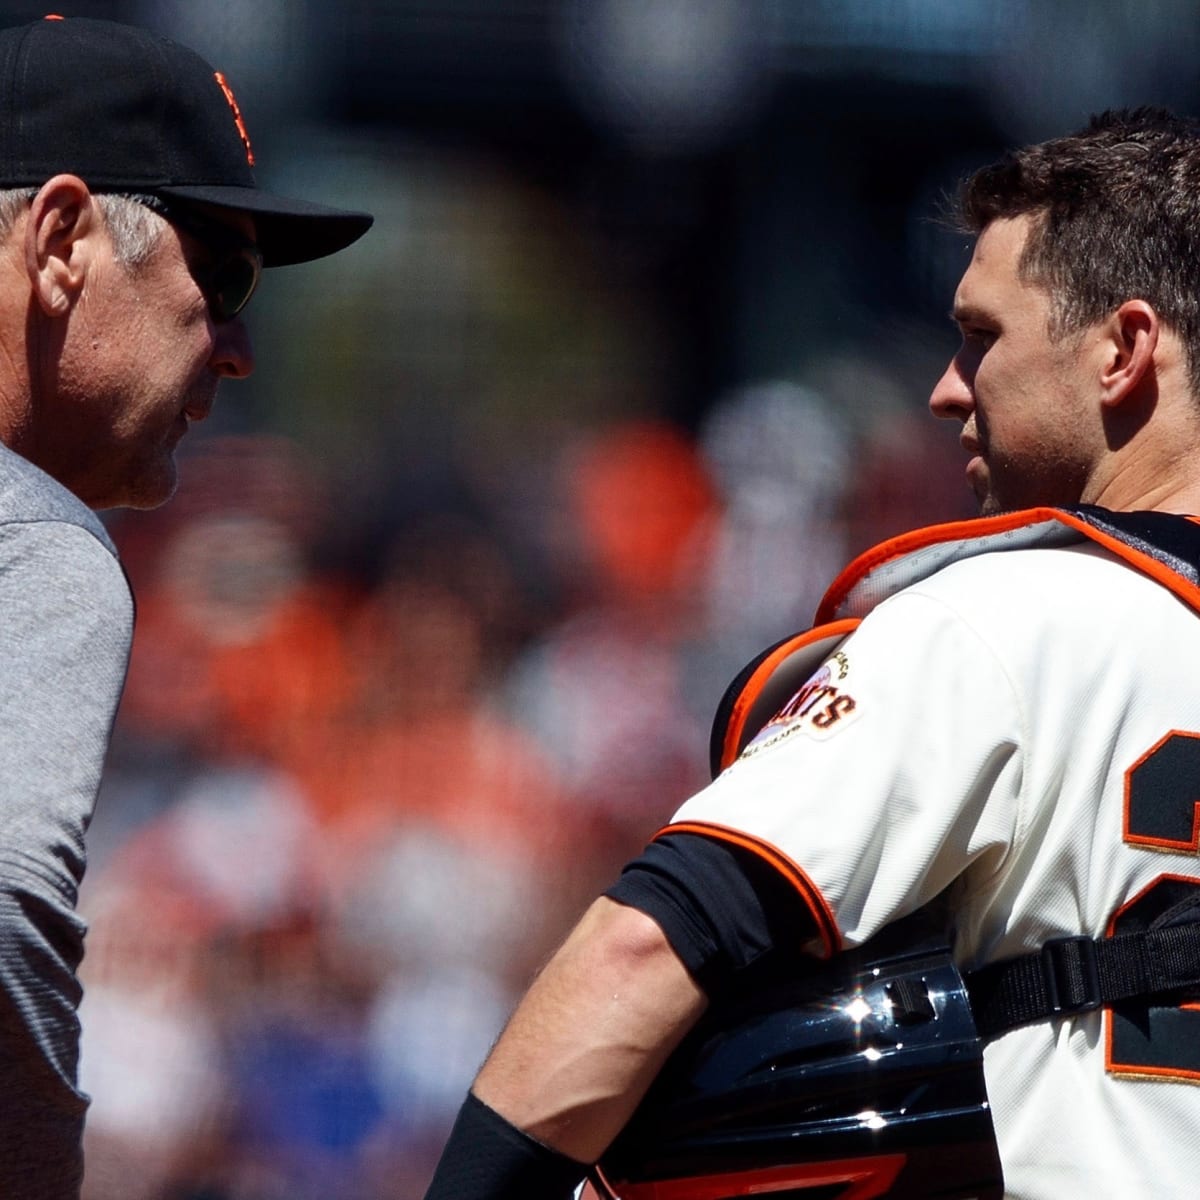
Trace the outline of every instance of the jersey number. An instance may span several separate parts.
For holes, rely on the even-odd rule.
[[[1200,734],[1173,732],[1161,739],[1126,772],[1123,840],[1128,844],[1195,856],[1200,850]],[[1133,1003],[1114,1006],[1110,1012],[1107,1066],[1113,1073],[1149,1077],[1200,1080],[1200,1002],[1174,1007]],[[1200,891],[1200,879],[1164,873],[1113,915],[1107,932],[1117,934],[1147,929],[1158,917]]]

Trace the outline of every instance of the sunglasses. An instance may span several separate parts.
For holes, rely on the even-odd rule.
[[[190,266],[191,274],[204,295],[214,322],[228,322],[238,315],[252,296],[258,284],[263,267],[262,253],[256,245],[219,220],[208,217],[194,207],[148,195],[137,195],[132,198],[196,240],[206,251],[209,261]]]

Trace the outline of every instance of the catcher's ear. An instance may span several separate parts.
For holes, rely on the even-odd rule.
[[[1145,300],[1135,299],[1122,303],[1102,325],[1103,336],[1100,343],[1102,402],[1107,409],[1115,408],[1134,393],[1142,381],[1151,373],[1159,343],[1161,322],[1154,308]]]
[[[49,316],[62,316],[69,312],[82,292],[85,279],[104,228],[95,200],[86,184],[77,176],[64,174],[53,177],[40,188],[30,203],[24,234],[23,246],[26,272],[34,296],[42,312]]]

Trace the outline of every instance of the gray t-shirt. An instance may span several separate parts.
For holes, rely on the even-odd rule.
[[[133,599],[111,540],[94,514],[46,474],[0,445],[0,1197],[28,1200],[64,1200],[78,1195],[82,1176],[82,1131],[87,1099],[77,1088],[80,988],[75,974],[83,952],[84,925],[74,909],[85,866],[84,834],[89,823],[128,662],[133,626]]]

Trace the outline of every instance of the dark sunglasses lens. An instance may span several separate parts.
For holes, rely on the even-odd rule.
[[[247,249],[229,255],[216,264],[209,274],[207,293],[213,316],[220,321],[231,320],[243,309],[251,297],[257,285],[261,270],[261,260],[255,252]]]

